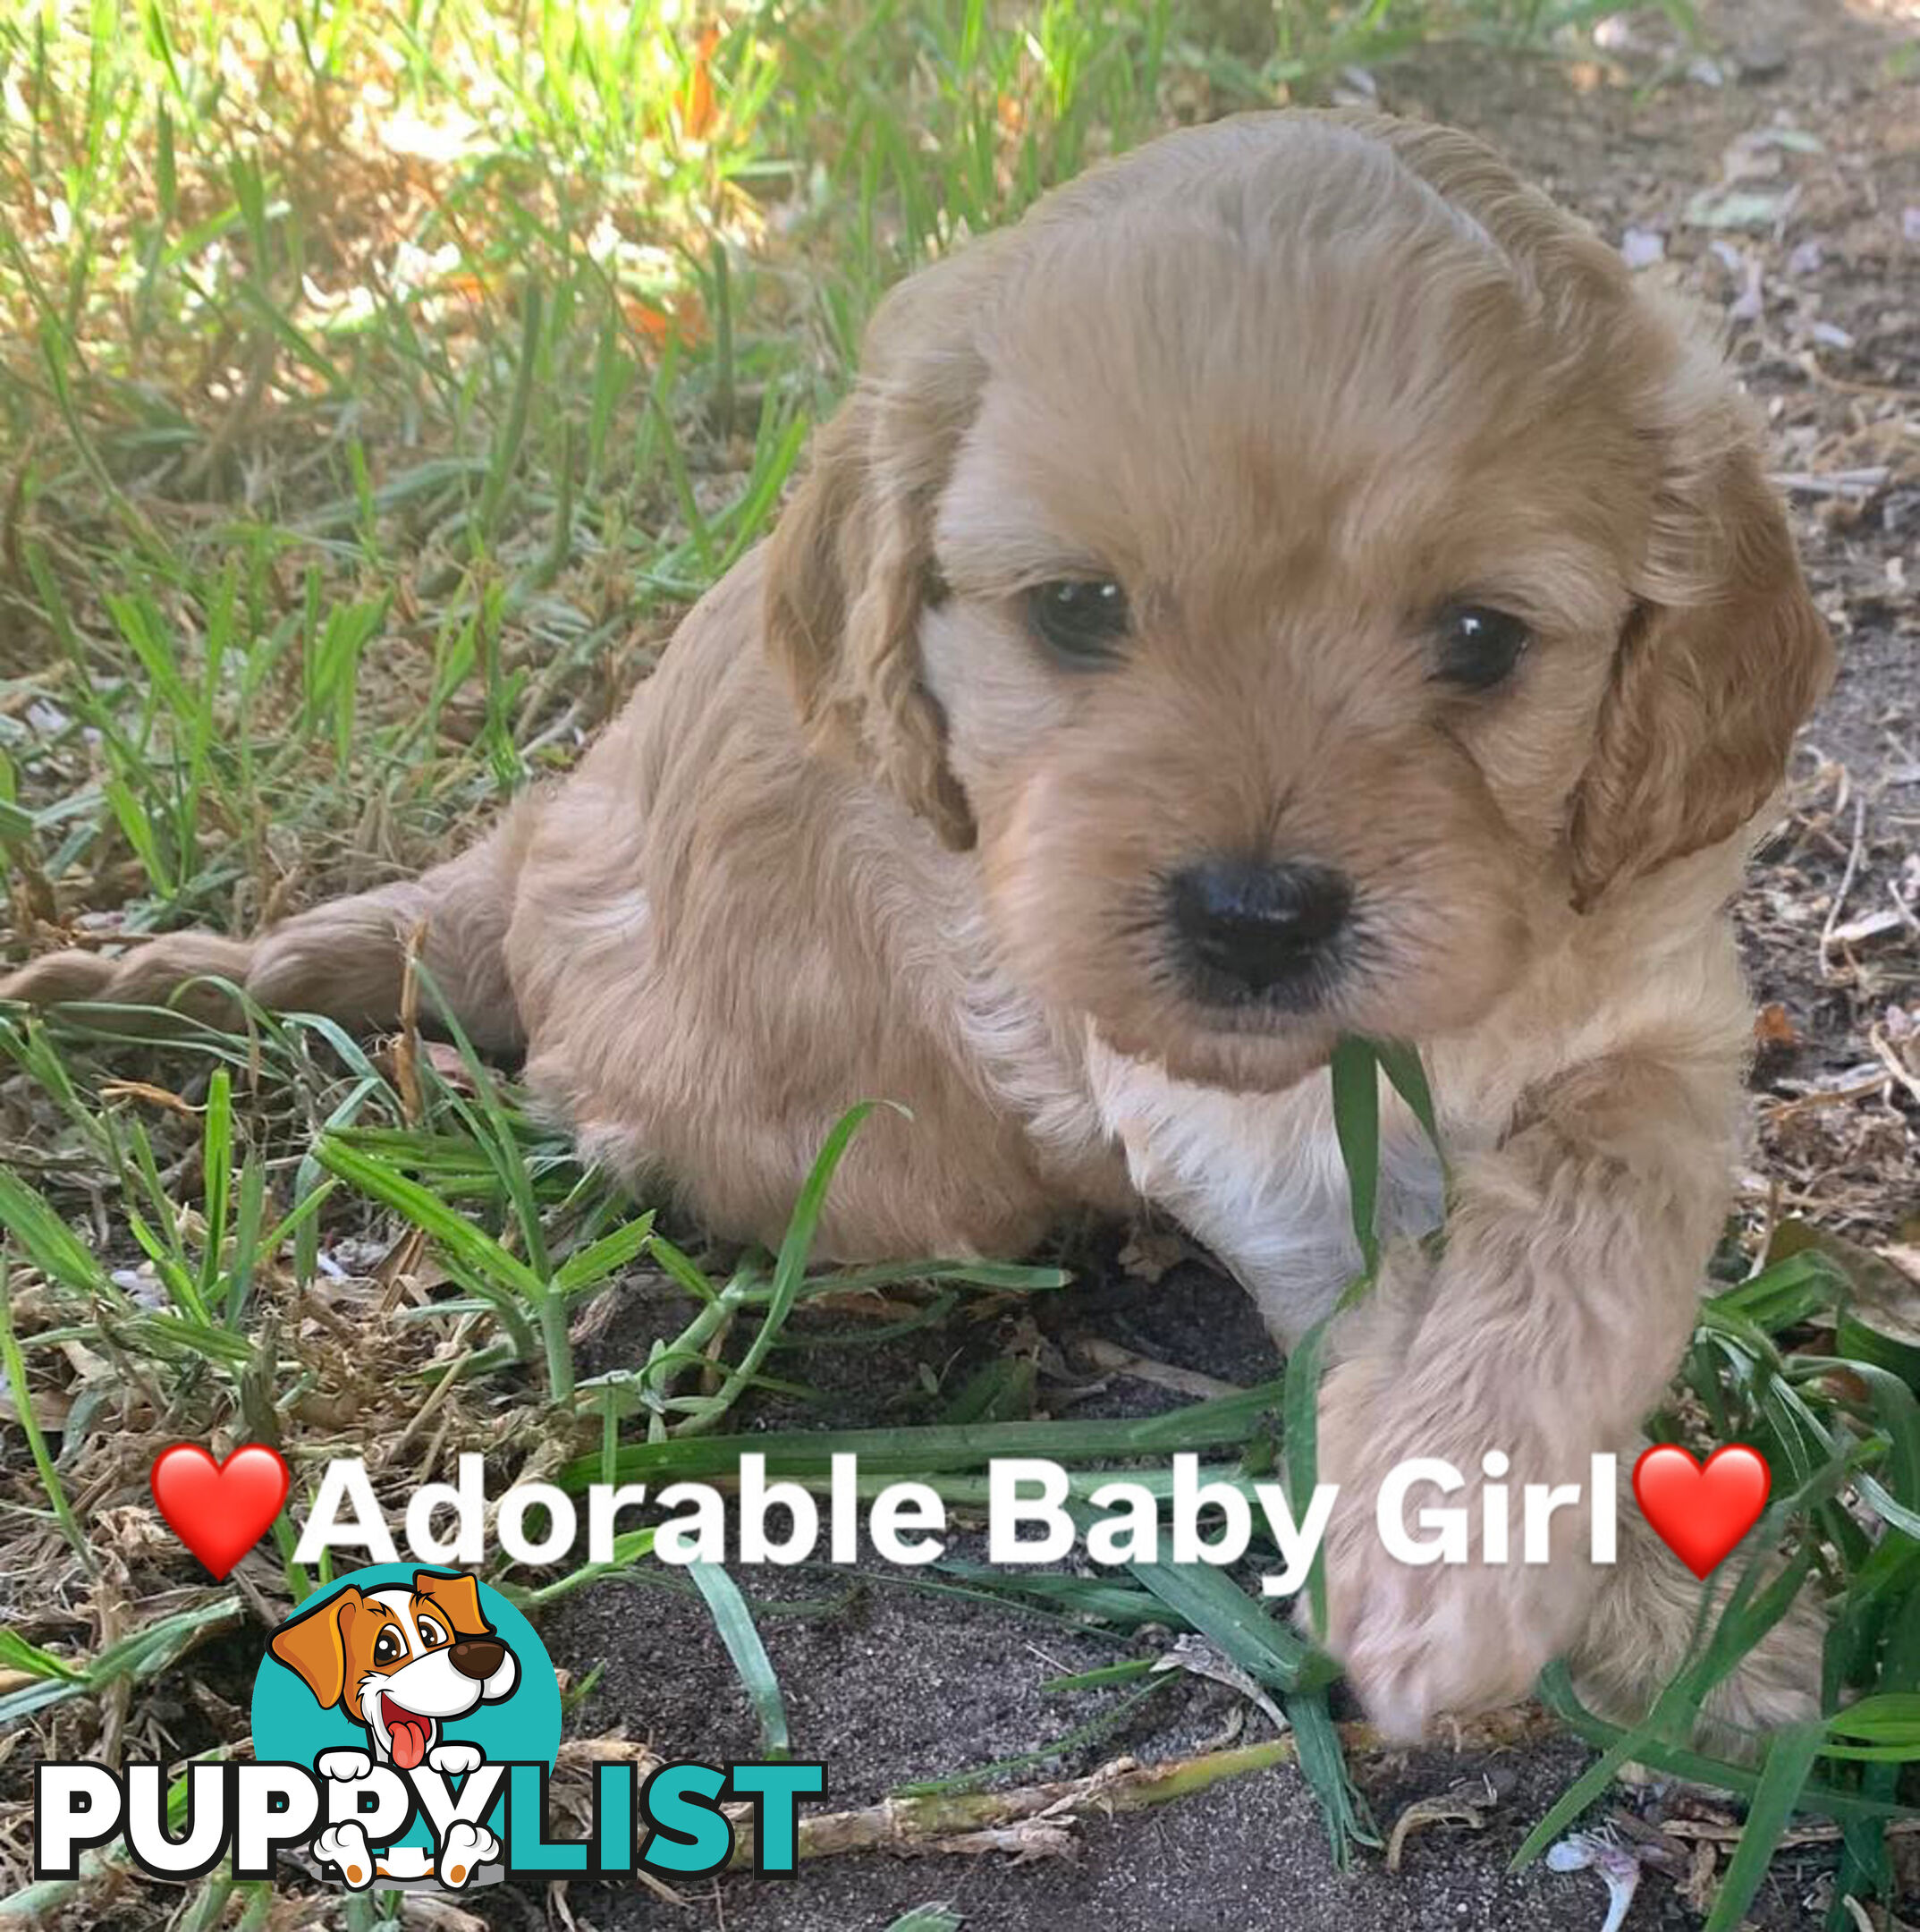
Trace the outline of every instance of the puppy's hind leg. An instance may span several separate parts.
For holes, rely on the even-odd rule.
[[[419,877],[315,907],[247,943],[197,931],[166,935],[113,958],[78,950],[51,954],[0,980],[0,998],[43,1006],[73,1002],[162,1006],[176,996],[187,1010],[218,1023],[233,1020],[232,1003],[216,989],[189,986],[207,975],[233,982],[270,1010],[317,1013],[363,1031],[393,1025],[400,1015],[408,949],[416,928],[424,928],[420,959],[451,1013],[481,1048],[512,1051],[524,1043],[503,951],[517,875],[531,821],[529,807],[517,808],[483,843]]]
[[[317,1011],[363,1030],[393,1024],[400,1016],[409,948],[416,928],[422,931],[419,955],[431,988],[423,992],[424,1011],[443,1004],[479,1048],[514,1051],[525,1043],[503,949],[526,837],[525,812],[515,811],[481,843],[419,877],[317,907],[257,939],[244,987],[250,995],[271,1009]]]
[[[1705,1627],[1711,1629],[1753,1552],[1749,1538],[1703,1585],[1669,1551],[1637,1509],[1620,1512],[1617,1565],[1599,1584],[1589,1621],[1569,1656],[1576,1691],[1588,1707],[1611,1722],[1631,1725],[1645,1716],[1657,1696],[1687,1662],[1702,1631],[1703,1599],[1712,1599]],[[1694,1744],[1739,1761],[1756,1758],[1769,1731],[1819,1715],[1826,1616],[1804,1588],[1784,1616],[1708,1695],[1693,1727]]]

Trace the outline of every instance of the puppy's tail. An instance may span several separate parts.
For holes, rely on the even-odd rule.
[[[408,952],[417,929],[430,985],[478,1047],[511,1053],[524,1041],[504,957],[504,940],[526,828],[520,813],[513,813],[483,843],[419,877],[320,905],[245,943],[203,932],[173,933],[132,947],[114,959],[76,949],[42,957],[0,981],[0,999],[45,1005],[79,1002],[162,1007],[170,1004],[220,1025],[238,1018],[235,1003],[218,987],[194,984],[210,976],[240,986],[254,1002],[275,1011],[318,1013],[356,1030],[375,1030],[400,1021]],[[422,1011],[436,1011],[433,992],[422,986]]]

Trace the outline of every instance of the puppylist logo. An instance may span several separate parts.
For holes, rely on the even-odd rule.
[[[170,1820],[165,1767],[156,1764],[42,1763],[35,1767],[34,1877],[74,1877],[80,1853],[123,1833],[132,1862],[158,1877],[190,1879],[230,1857],[236,1879],[270,1879],[281,1851],[355,1892],[378,1886],[461,1891],[513,1873],[564,1877],[630,1875],[639,1868],[686,1877],[718,1871],[735,1858],[735,1831],[721,1805],[737,1800],[752,1807],[752,1869],[791,1875],[798,1854],[797,1804],[826,1792],[820,1763],[664,1764],[642,1780],[632,1764],[596,1764],[588,1836],[556,1841],[549,1834],[548,1781],[557,1756],[562,1715],[558,1680],[539,1637],[512,1603],[469,1573],[385,1563],[358,1570],[306,1600],[271,1636],[256,1678],[251,1714],[255,1761],[189,1767],[183,1817]]]
[[[503,1767],[517,1763],[551,1769],[557,1748],[561,1716],[557,1681],[539,1639],[511,1604],[467,1573],[381,1565],[363,1570],[304,1606],[274,1633],[256,1681],[252,1716],[257,1758],[297,1758],[330,1785],[348,1787],[308,1848],[323,1871],[357,1890],[376,1881],[410,1885],[431,1877],[444,1890],[491,1881],[502,1873],[504,1799],[491,1799]]]

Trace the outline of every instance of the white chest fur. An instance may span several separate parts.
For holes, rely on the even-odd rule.
[[[1102,1120],[1124,1147],[1135,1187],[1207,1243],[1253,1294],[1268,1326],[1285,1347],[1329,1310],[1362,1264],[1352,1224],[1348,1180],[1335,1131],[1329,1080],[1320,1074],[1279,1094],[1237,1094],[1178,1081],[1150,1063],[1124,1058],[1094,1043],[1087,1066]],[[1379,1231],[1383,1236],[1425,1231],[1442,1218],[1442,1181],[1438,1161],[1414,1117],[1382,1084]]]

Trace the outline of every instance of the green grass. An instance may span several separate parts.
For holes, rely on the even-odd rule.
[[[198,922],[233,930],[441,854],[516,788],[570,763],[690,600],[766,529],[808,433],[844,386],[864,315],[900,273],[1017,212],[1046,185],[1188,114],[1256,105],[1442,32],[1552,46],[1598,10],[1580,4],[1244,4],[1224,0],[729,7],[710,36],[678,8],[258,0],[250,6],[47,3],[0,18],[0,798],[8,957],[65,933],[92,941]],[[4,1436],[0,1718],[63,1743],[176,1756],[142,1701],[189,1652],[252,1613],[99,1523],[100,1499],[140,1501],[150,1448],[178,1435],[281,1443],[300,1472],[377,1441],[376,1487],[398,1495],[431,1445],[565,1461],[562,1481],[725,1470],[747,1436],[778,1471],[817,1481],[840,1436],[757,1427],[766,1400],[805,1400],[809,1349],[872,1340],[870,1322],[795,1347],[794,1313],[830,1297],[886,1297],[890,1335],[1058,1290],[1059,1267],[808,1268],[809,1237],[839,1148],[824,1148],[782,1252],[722,1267],[578,1166],[470,1052],[408,1068],[321,1022],[269,1016],[157,1050],[131,1016],[55,1023],[0,1013],[0,1365],[18,1428]],[[1703,1770],[1755,1799],[1716,1918],[1733,1924],[1797,1803],[1843,1821],[1843,1890],[1886,1894],[1886,1819],[1920,1750],[1920,1354],[1854,1320],[1840,1267],[1781,1245],[1710,1305],[1664,1428],[1761,1445],[1778,1474],[1773,1528],[1835,1608],[1830,1676],[1863,1699],[1750,1769],[1702,1766],[1685,1742],[1691,1710],[1780,1605],[1755,1577],[1645,1727],[1620,1737],[1544,1687],[1604,1754],[1529,1847],[1560,1831],[1626,1758]],[[1294,1481],[1312,1480],[1312,1349],[1280,1384],[1137,1423],[1034,1420],[1031,1363],[994,1363],[965,1386],[901,1390],[902,1422],[857,1441],[870,1474],[917,1477],[966,1509],[996,1450],[1054,1456],[1077,1475],[1203,1449],[1235,1480],[1271,1472],[1281,1428]],[[1324,1660],[1228,1575],[1151,1565],[1094,1580],[950,1565],[903,1583],[1105,1632],[1131,1670],[1141,1628],[1197,1629],[1285,1704],[1338,1856],[1374,1837],[1341,1758]],[[537,1610],[616,1572],[704,1591],[770,1750],[786,1746],[786,1704],[756,1626],[774,1611],[723,1575],[666,1576],[641,1530],[605,1565],[503,1580]],[[677,1283],[694,1312],[640,1360],[583,1379],[572,1331],[639,1267]],[[1353,1042],[1336,1072],[1363,1247],[1371,1245],[1374,1059]],[[216,1876],[190,1894],[181,1923],[260,1922],[265,1894]],[[1143,1691],[1135,1672],[1072,1680],[1094,1740]],[[0,1910],[88,1910],[86,1884],[0,1900]],[[390,1373],[370,1385],[342,1336],[375,1337]],[[284,1519],[275,1530],[291,1597],[309,1590]],[[1418,1106],[1418,1066],[1389,1052],[1383,1070]],[[1017,1774],[1012,1765],[950,1767],[949,1787]],[[356,1301],[326,1263],[359,1242]]]

